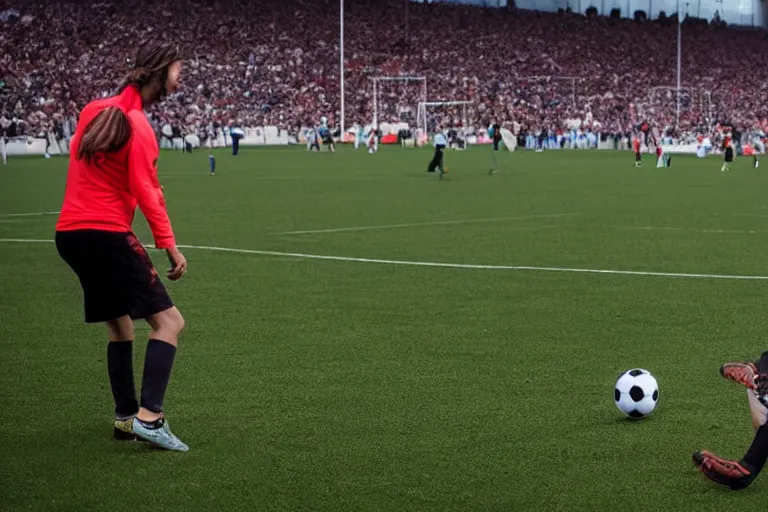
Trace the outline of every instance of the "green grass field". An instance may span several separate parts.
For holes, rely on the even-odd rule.
[[[159,452],[137,443],[119,444],[111,439],[112,402],[106,375],[104,328],[83,325],[80,286],[51,243],[10,242],[6,239],[52,240],[56,215],[9,215],[57,211],[63,194],[66,164],[63,159],[13,159],[0,175],[0,347],[0,510],[125,510],[129,509],[216,510],[696,511],[753,509],[768,489],[765,477],[740,494],[716,488],[695,471],[689,459],[693,450],[707,448],[729,457],[741,457],[753,435],[744,390],[719,378],[718,367],[725,360],[754,358],[768,347],[768,280],[716,279],[708,276],[768,276],[768,172],[740,158],[729,175],[719,172],[720,159],[674,158],[672,169],[656,169],[651,157],[637,170],[629,153],[503,153],[501,174],[488,176],[488,148],[446,154],[450,179],[440,181],[424,172],[430,151],[385,148],[377,156],[345,149],[336,154],[308,154],[302,149],[248,150],[235,158],[223,151],[217,156],[218,177],[207,176],[207,153],[161,155],[160,172],[177,237],[190,264],[186,278],[167,286],[187,321],[165,409],[175,432],[192,448],[187,454]],[[641,423],[625,420],[613,404],[613,383],[620,372],[638,366],[654,372],[661,389],[659,408]],[[140,372],[147,329],[138,328],[135,370]],[[636,275],[546,270],[542,268],[638,271]],[[153,242],[143,218],[135,230],[145,243]],[[698,277],[650,275],[646,272],[703,274]],[[158,267],[167,268],[161,252],[152,252]]]

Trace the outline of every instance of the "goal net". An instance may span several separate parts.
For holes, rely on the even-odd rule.
[[[670,86],[657,86],[650,88],[647,98],[637,98],[636,102],[638,114],[641,118],[650,120],[655,124],[660,124],[662,129],[665,125],[674,126],[681,124],[688,126],[690,119],[707,117],[709,109],[701,102],[696,89],[684,87],[680,88],[679,112],[677,109],[678,105],[678,92],[676,87]]]
[[[449,130],[454,129],[461,132],[467,128],[467,109],[471,102],[465,101],[424,101],[418,103],[418,120],[417,141],[418,145],[424,145],[428,139],[429,135],[434,133],[439,125],[445,130]]]
[[[426,78],[422,76],[383,76],[371,78],[373,85],[373,126],[381,130],[383,134],[396,133],[400,130],[412,128],[417,124],[417,109],[419,102],[426,101],[427,93],[427,85]]]

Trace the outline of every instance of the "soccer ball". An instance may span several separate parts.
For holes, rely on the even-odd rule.
[[[650,414],[655,408],[657,404],[659,396],[659,391],[656,379],[646,370],[637,368],[627,371],[620,376],[616,382],[614,393],[614,399],[617,406],[621,411],[629,417],[635,419],[640,419]]]

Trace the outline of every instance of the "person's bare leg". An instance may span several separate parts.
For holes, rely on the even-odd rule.
[[[133,341],[134,337],[134,324],[130,316],[126,315],[117,319],[106,322],[108,333],[108,338],[110,342],[118,342]]]
[[[755,431],[768,422],[768,408],[760,402],[755,391],[748,389],[747,394],[751,415],[753,427]]]

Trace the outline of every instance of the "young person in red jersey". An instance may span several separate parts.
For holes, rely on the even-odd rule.
[[[170,298],[147,252],[131,230],[136,206],[141,209],[152,231],[156,248],[165,249],[171,265],[167,278],[179,280],[187,271],[187,261],[177,247],[156,168],[159,152],[157,140],[143,109],[177,89],[182,65],[179,48],[169,45],[148,46],[139,49],[133,68],[117,96],[92,102],[83,109],[70,148],[70,160],[63,204],[56,228],[56,245],[60,255],[76,274],[83,290],[86,323],[106,323],[108,338],[107,367],[115,404],[114,434],[117,439],[143,439],[168,450],[187,451],[188,447],[172,434],[163,413],[163,404],[184,319]],[[135,319],[145,319],[152,329],[146,349],[140,403],[136,398],[133,373],[132,352]]]
[[[743,458],[739,460],[730,460],[721,458],[707,451],[698,451],[693,454],[694,465],[710,480],[734,490],[744,489],[750,485],[765,466],[768,456],[768,352],[764,352],[757,362],[738,363],[726,363],[720,370],[722,376],[746,387],[755,435],[751,444]]]

